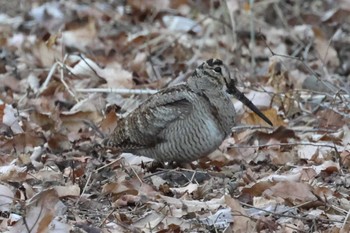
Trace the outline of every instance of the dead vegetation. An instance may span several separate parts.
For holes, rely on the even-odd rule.
[[[323,1],[250,1],[220,0],[200,1],[196,0],[152,1],[131,0],[121,1],[1,1],[0,22],[0,232],[258,232],[350,232],[350,177],[349,173],[350,159],[350,92],[350,4],[348,0]],[[117,124],[117,120],[129,112],[156,90],[185,80],[199,63],[213,57],[219,58],[228,64],[240,88],[274,123],[274,128],[269,126],[242,106],[240,102],[235,103],[239,125],[233,129],[233,135],[212,155],[193,164],[193,169],[150,169],[148,159],[125,154],[118,157],[100,147],[99,143]]]

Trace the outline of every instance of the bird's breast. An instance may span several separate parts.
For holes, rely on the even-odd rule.
[[[218,92],[214,93],[208,93],[204,96],[207,110],[206,111],[212,118],[216,124],[218,129],[227,136],[231,133],[231,128],[235,125],[235,121],[236,113],[231,99],[230,96],[225,93],[221,92],[217,93]]]

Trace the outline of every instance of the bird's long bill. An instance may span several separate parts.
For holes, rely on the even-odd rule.
[[[228,88],[227,92],[233,95],[240,101],[245,105],[248,107],[262,119],[267,123],[272,126],[273,126],[272,122],[251,102],[245,95],[236,88],[234,83],[231,83]]]

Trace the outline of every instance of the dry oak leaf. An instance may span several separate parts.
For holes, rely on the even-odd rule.
[[[304,183],[292,181],[283,181],[277,183],[263,192],[263,196],[265,196],[271,198],[281,198],[289,202],[296,203],[294,204],[317,200],[317,198],[313,193],[311,189],[310,185]]]

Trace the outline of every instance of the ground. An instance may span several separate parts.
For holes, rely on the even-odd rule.
[[[0,33],[0,232],[239,232],[350,232],[350,176],[349,172],[350,160],[350,92],[350,0],[320,1],[297,1],[173,0],[78,1],[1,0]],[[237,124],[232,130],[232,135],[212,154],[187,166],[178,168],[170,164],[156,164],[148,159],[108,150],[100,144],[118,124],[118,119],[125,116],[155,91],[185,81],[199,64],[210,58],[220,58],[228,67],[239,88],[275,124],[270,126],[233,99],[237,112]]]

